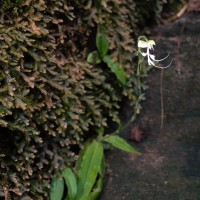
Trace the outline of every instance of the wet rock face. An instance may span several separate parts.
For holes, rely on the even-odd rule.
[[[141,156],[137,156],[117,151],[110,152],[107,156],[108,165],[109,165],[106,178],[104,191],[100,200],[134,200],[199,200],[200,196],[200,167],[200,143],[199,145],[200,137],[200,13],[186,13],[179,19],[170,24],[160,27],[153,31],[153,38],[156,42],[155,52],[158,57],[169,51],[174,60],[172,66],[164,71],[163,78],[164,119],[164,125],[162,131],[160,129],[160,119],[161,115],[160,104],[160,70],[155,69],[149,77],[149,88],[145,105],[140,119],[145,119],[151,128],[151,136],[142,142],[137,144],[130,142],[133,146],[139,149],[142,154]],[[123,137],[129,138],[130,130],[123,131]],[[141,128],[139,127],[134,129],[137,134],[142,132]]]

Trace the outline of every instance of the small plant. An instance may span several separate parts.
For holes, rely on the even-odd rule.
[[[138,69],[137,74],[139,84],[140,83],[140,73],[144,58],[147,57],[147,61],[149,66],[153,66],[157,68],[164,69],[170,67],[173,61],[173,58],[167,66],[161,66],[161,67],[154,63],[157,63],[166,59],[171,54],[169,53],[168,52],[167,56],[159,60],[155,59],[155,55],[150,52],[150,51],[154,50],[152,46],[156,45],[154,40],[149,40],[144,36],[140,36],[138,39]],[[163,70],[161,70],[160,81],[160,94],[161,112],[161,129],[162,131],[164,120],[164,112],[163,87]],[[146,49],[146,52],[143,52],[142,49]],[[140,88],[140,92],[141,94],[141,90]]]
[[[104,161],[104,147],[106,143],[111,146],[126,152],[134,153],[138,154],[140,153],[127,143],[124,139],[120,138],[117,134],[118,133],[136,119],[136,115],[140,112],[138,110],[140,107],[139,102],[142,100],[143,96],[141,92],[142,85],[140,85],[140,78],[143,76],[147,69],[146,69],[143,61],[145,57],[147,57],[148,65],[160,68],[166,68],[166,67],[159,67],[154,63],[164,60],[170,55],[168,54],[165,58],[158,60],[155,59],[155,55],[151,54],[149,50],[153,50],[153,46],[156,43],[152,40],[148,40],[146,37],[142,36],[138,38],[138,66],[136,75],[137,77],[139,88],[139,94],[138,99],[135,105],[135,111],[132,117],[128,123],[124,127],[120,126],[115,133],[104,136],[104,128],[95,129],[99,136],[95,139],[91,140],[91,139],[86,142],[83,149],[80,151],[79,159],[76,164],[74,171],[68,167],[62,170],[60,177],[55,176],[52,181],[50,191],[50,200],[96,200],[101,192],[103,185],[103,180],[105,168]],[[101,34],[96,36],[96,44],[98,51],[94,51],[88,55],[87,61],[90,63],[97,64],[104,61],[107,65],[115,75],[120,84],[125,85],[126,83],[126,78],[125,73],[123,69],[119,68],[117,62],[113,62],[111,58],[108,54],[109,45],[108,41],[105,36],[106,35]],[[67,192],[66,197],[64,195],[64,188],[67,188]],[[142,49],[146,49],[146,52],[143,52]],[[171,65],[172,61],[171,62],[167,67]]]
[[[109,44],[108,40],[104,34],[102,33],[98,34],[97,33],[96,40],[96,46],[98,51],[94,51],[89,54],[87,58],[87,61],[92,64],[98,64],[102,62],[106,63],[107,65],[110,69],[115,75],[120,84],[124,86],[125,84],[126,86],[126,77],[125,73],[123,69],[119,67],[118,63],[113,61],[110,55],[107,54],[109,49]]]
[[[61,177],[55,176],[52,181],[51,185],[50,194],[50,200],[62,200],[60,199],[69,200],[93,200],[97,199],[102,190],[104,173],[105,169],[104,160],[105,160],[104,155],[104,144],[106,143],[114,147],[122,150],[127,152],[136,153],[140,153],[137,151],[124,140],[117,135],[111,134],[112,135],[100,136],[96,139],[92,140],[88,140],[84,146],[84,147],[80,153],[79,160],[78,159],[74,172],[72,169],[68,168],[63,169],[61,173],[62,175]],[[64,187],[68,188],[67,189],[67,193],[66,197],[63,197],[64,193]]]

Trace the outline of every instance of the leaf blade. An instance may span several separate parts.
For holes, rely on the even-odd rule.
[[[123,69],[118,66],[117,62],[112,61],[111,57],[107,55],[103,57],[103,60],[108,66],[115,75],[119,82],[123,85],[127,84],[126,83],[126,75]]]
[[[89,54],[87,57],[87,62],[91,64],[95,64],[93,65],[101,63],[101,60],[97,51],[94,51],[90,53]]]
[[[74,200],[76,199],[77,191],[77,183],[76,178],[74,174],[70,168],[64,168],[66,169],[62,170],[62,174],[66,183],[68,190],[68,196],[69,200]]]
[[[105,161],[103,157],[101,167],[99,172],[99,176],[95,187],[91,193],[89,195],[82,198],[79,200],[96,200],[99,196],[101,193],[103,186],[103,180],[105,169]]]
[[[52,179],[51,183],[50,192],[50,200],[61,200],[63,195],[64,189],[64,180],[57,176],[56,176]]]
[[[104,137],[104,141],[110,144],[114,147],[126,152],[140,154],[139,152],[130,145],[123,139],[117,135],[108,135]]]
[[[83,159],[81,164],[80,169],[78,173],[78,183],[77,200],[79,200],[89,195],[96,181],[97,176],[99,171],[100,171],[101,164],[103,157],[103,145],[102,143],[95,140],[87,147],[87,148],[84,154]]]

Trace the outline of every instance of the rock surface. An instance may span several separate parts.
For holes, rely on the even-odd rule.
[[[161,58],[169,51],[174,60],[172,66],[166,70],[154,69],[148,78],[149,86],[147,93],[147,98],[140,119],[151,127],[151,135],[141,143],[128,142],[140,151],[143,155],[137,156],[116,150],[111,151],[107,155],[107,160],[108,164],[104,190],[100,200],[196,200],[200,200],[200,13],[186,13],[179,19],[170,24],[157,28],[154,32],[152,38],[157,42],[156,49]],[[161,119],[160,94],[160,76],[163,71],[163,84],[164,114],[164,119],[163,130],[160,129]],[[130,127],[122,133],[122,137],[128,138],[131,130]]]

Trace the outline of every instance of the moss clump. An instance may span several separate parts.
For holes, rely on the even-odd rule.
[[[12,192],[12,199],[19,199],[18,194],[27,195],[35,199],[45,199],[48,193],[48,188],[52,175],[67,165],[71,165],[76,159],[76,151],[87,136],[96,134],[94,130],[98,127],[106,127],[109,119],[119,124],[118,112],[122,96],[129,96],[133,101],[136,97],[131,83],[125,88],[121,88],[110,70],[101,64],[93,66],[86,62],[86,57],[95,45],[95,36],[98,24],[102,24],[106,27],[111,46],[110,51],[114,59],[120,61],[120,66],[125,68],[128,76],[134,73],[133,59],[134,43],[132,37],[134,23],[131,21],[133,5],[130,9],[126,2],[122,3],[115,1],[107,1],[107,6],[102,2],[85,4],[80,1],[50,0],[34,0],[24,2],[22,13],[19,9],[1,10],[0,33],[0,124],[1,139],[0,144],[0,158],[2,175],[0,173],[0,192],[7,181],[8,191],[17,190],[19,194]]]

